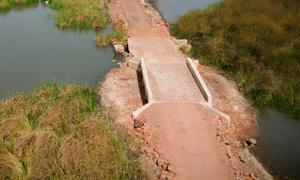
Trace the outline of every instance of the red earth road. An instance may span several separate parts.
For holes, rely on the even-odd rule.
[[[179,50],[163,22],[158,18],[157,13],[149,10],[141,0],[111,0],[108,6],[111,16],[114,21],[122,20],[125,24],[129,40],[128,42],[130,53],[134,55],[133,59],[138,60],[142,57],[144,58],[155,103],[153,104],[138,117],[139,120],[145,122],[145,131],[150,134],[149,141],[149,146],[157,149],[162,157],[170,163],[175,175],[174,179],[234,179],[233,173],[230,167],[225,163],[226,157],[221,151],[217,143],[215,122],[220,120],[221,118],[205,105],[204,99],[194,80],[192,75],[186,65],[186,57]]]

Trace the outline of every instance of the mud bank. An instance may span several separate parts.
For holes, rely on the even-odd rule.
[[[230,116],[231,120],[230,126],[217,118],[210,119],[215,130],[219,148],[225,158],[225,165],[229,168],[236,179],[273,179],[262,167],[250,153],[245,145],[244,141],[256,135],[257,131],[257,121],[256,123],[257,112],[251,105],[239,92],[235,84],[210,68],[199,64],[198,68],[213,95],[213,106]],[[116,122],[125,125],[131,133],[135,135],[144,141],[144,147],[141,151],[145,168],[154,179],[173,179],[178,175],[176,171],[165,157],[165,155],[159,152],[159,147],[150,143],[149,138],[153,132],[153,128],[148,123],[151,119],[144,118],[143,121],[134,121],[131,117],[131,113],[140,107],[145,103],[145,97],[143,89],[141,77],[136,69],[129,67],[130,62],[136,62],[138,65],[138,60],[142,55],[133,48],[130,52],[131,56],[118,68],[111,70],[99,84],[99,92],[98,94],[105,106],[111,107],[115,110],[117,115]],[[111,17],[116,26],[121,26],[126,30],[129,37],[133,35],[138,36],[145,32],[137,32],[130,22],[127,21],[129,17],[125,17],[121,14],[126,14],[128,9],[121,6],[119,0],[112,0],[108,5]],[[151,21],[154,31],[156,31],[163,37],[169,36],[167,24],[162,19],[159,14],[147,2],[141,1],[141,7],[137,13],[146,13]],[[141,16],[140,24],[143,25]],[[153,32],[148,35],[151,36]]]

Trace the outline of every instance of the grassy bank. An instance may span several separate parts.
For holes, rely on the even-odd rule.
[[[133,155],[128,152],[122,139],[106,122],[112,118],[109,112],[102,107],[97,103],[95,91],[89,88],[75,85],[68,85],[64,87],[59,87],[56,83],[45,85],[28,95],[18,95],[11,97],[0,103],[0,179],[99,179],[142,179],[146,178],[141,171]]]
[[[238,0],[226,0],[221,3],[211,6],[204,10],[196,10],[188,13],[179,18],[177,22],[172,26],[172,33],[179,38],[185,38],[189,40],[193,46],[191,55],[199,59],[202,63],[213,66],[220,70],[235,80],[246,96],[252,100],[258,107],[263,108],[271,106],[299,118],[300,116],[300,21],[300,1],[294,0],[252,0],[248,1]]]
[[[105,9],[105,4],[104,0],[49,0],[49,6],[57,11],[55,18],[56,23],[58,27],[62,29],[67,28],[71,28],[90,29],[94,28],[95,29],[100,29],[106,26],[108,22],[108,18]]]
[[[96,36],[96,42],[97,46],[101,47],[106,46],[113,43],[115,41],[120,42],[124,42],[125,44],[126,40],[125,31],[121,29],[122,30],[113,31],[115,32],[102,33]]]
[[[38,0],[0,0],[0,13],[3,12],[9,11],[11,9],[15,7],[20,7],[27,6],[31,5],[36,4],[40,1]]]
[[[75,29],[95,29],[95,30],[103,28],[108,24],[108,17],[105,8],[105,4],[104,0],[47,0],[47,4],[52,8],[56,10],[55,19],[56,24],[59,28],[64,29],[68,28]],[[5,12],[15,7],[23,7],[38,3],[40,0],[0,0],[0,12]],[[46,2],[46,0],[41,1]]]

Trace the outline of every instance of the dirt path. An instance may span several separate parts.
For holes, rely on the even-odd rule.
[[[218,145],[216,135],[217,132],[214,125],[221,117],[214,113],[205,105],[205,101],[191,73],[186,65],[186,57],[179,50],[171,36],[169,35],[168,30],[158,14],[145,6],[141,0],[112,0],[108,7],[112,17],[115,21],[122,20],[129,36],[128,44],[130,53],[134,55],[133,60],[137,61],[142,57],[144,58],[155,103],[138,117],[138,122],[143,122],[142,133],[147,136],[146,140],[150,148],[153,148],[160,155],[155,160],[157,165],[170,173],[170,175],[163,176],[159,175],[161,179],[168,177],[172,177],[176,179],[235,179],[232,170],[225,162],[226,158]]]
[[[197,104],[183,103],[162,103],[152,106],[143,113],[141,117],[145,123],[145,132],[151,132],[148,143],[158,151],[162,157],[162,158],[166,160],[174,170],[175,174],[175,179],[235,179],[225,163],[225,158],[221,156],[221,152],[216,141],[216,132],[213,125],[210,121],[214,118],[218,119],[218,116],[208,109]]]

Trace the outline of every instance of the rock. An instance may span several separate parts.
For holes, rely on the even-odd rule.
[[[240,154],[239,158],[241,162],[245,163],[247,161],[246,158],[241,155]]]
[[[257,144],[257,141],[253,138],[249,138],[251,139],[247,139],[247,140],[243,142],[244,147],[253,146]]]
[[[167,171],[172,172],[173,172],[173,169],[169,164],[166,169]]]
[[[187,45],[183,45],[178,48],[185,54],[189,54],[192,48],[192,46],[188,44]]]
[[[125,53],[125,48],[123,44],[119,44],[115,43],[117,44],[113,44],[114,49],[116,53],[121,53],[121,54]]]
[[[232,154],[230,150],[231,149],[227,149],[226,155],[227,155],[229,159],[231,159],[233,155]]]
[[[250,138],[248,141],[250,144],[255,145],[257,144],[257,142],[254,138]]]
[[[160,167],[162,167],[162,169],[167,171],[168,165],[164,164]]]
[[[162,159],[158,158],[157,160],[156,158],[156,164],[157,166],[161,166],[161,168],[164,164],[164,161]]]
[[[158,174],[157,178],[158,176],[158,179],[167,180],[169,179],[166,175],[162,174]]]
[[[144,122],[143,122],[139,120],[135,120],[134,123],[134,128],[142,128],[144,126]]]
[[[175,39],[175,44],[179,47],[188,45],[188,40],[186,39],[178,39],[180,40]]]
[[[192,47],[189,43],[188,45],[188,40],[184,39],[179,39],[181,40],[174,39],[175,43],[175,44],[178,48],[179,49],[184,53],[187,54],[191,51]]]

